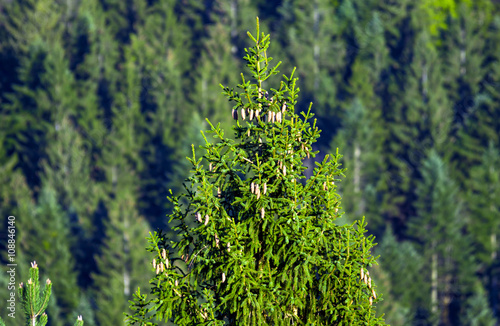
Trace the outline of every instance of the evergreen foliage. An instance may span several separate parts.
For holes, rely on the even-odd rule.
[[[390,281],[390,289],[385,289],[382,284],[382,289],[391,294],[392,298],[385,298],[381,305],[381,310],[387,313],[386,321],[392,325],[405,325],[418,318],[418,308],[429,300],[425,297],[426,291],[422,291],[422,285],[426,283],[422,280],[423,274],[421,273],[423,266],[423,261],[422,256],[412,242],[408,241],[398,242],[390,225],[385,233],[381,242],[377,248],[376,253],[380,255],[380,268],[387,273]],[[392,306],[396,303],[396,307]],[[389,313],[392,309],[393,313]]]
[[[450,312],[453,299],[457,297],[465,297],[472,291],[472,280],[474,269],[471,253],[471,244],[470,237],[464,234],[465,222],[462,217],[464,213],[463,204],[458,198],[458,191],[453,180],[449,176],[446,165],[435,151],[431,151],[423,164],[422,174],[423,178],[416,188],[419,197],[416,202],[417,214],[411,221],[409,232],[421,245],[421,251],[423,258],[422,268],[420,272],[424,274],[424,283],[420,286],[426,285],[427,299],[423,301],[422,308],[426,310],[429,316],[428,321],[441,320],[452,325],[458,317]],[[458,314],[460,310],[455,308],[454,312]]]
[[[381,255],[380,266],[369,270],[385,300],[376,305],[387,323],[398,325],[438,323],[445,326],[497,322],[500,315],[500,290],[498,190],[498,152],[500,148],[500,2],[493,0],[279,0],[205,0],[87,0],[83,1],[11,0],[0,3],[0,216],[16,216],[16,260],[19,279],[29,279],[29,262],[35,260],[43,264],[48,275],[62,279],[67,284],[56,287],[47,308],[50,326],[73,323],[77,311],[86,314],[86,324],[123,323],[121,313],[132,295],[124,290],[143,286],[147,280],[143,243],[148,230],[162,228],[168,240],[181,241],[183,232],[174,233],[165,217],[175,206],[165,199],[169,188],[178,196],[192,164],[184,158],[192,155],[188,145],[195,144],[196,158],[202,157],[204,139],[198,130],[210,128],[204,119],[220,122],[220,130],[232,130],[231,104],[220,94],[218,84],[237,85],[241,79],[235,72],[244,69],[246,34],[256,15],[273,36],[273,56],[286,59],[279,69],[288,72],[297,66],[294,76],[300,77],[301,91],[293,112],[306,114],[310,101],[314,102],[316,126],[323,131],[310,152],[322,151],[301,161],[306,178],[311,178],[315,162],[323,162],[324,154],[342,148],[341,166],[347,169],[346,177],[334,191],[342,196],[339,224],[352,223],[356,217],[366,215],[369,231],[381,242],[374,255]],[[430,231],[441,246],[438,251],[438,307],[446,313],[431,316],[429,278],[433,255],[424,226],[440,226]],[[432,181],[427,154],[434,151],[440,159],[445,177]],[[0,252],[7,253],[7,224],[0,221]],[[271,98],[278,86],[272,78],[261,82]],[[428,196],[440,184],[453,195]],[[254,117],[249,144],[261,127]],[[19,326],[25,321],[19,308],[17,318],[8,325]],[[184,219],[188,230],[199,227],[195,219]],[[458,213],[447,202],[460,203]],[[8,256],[0,254],[0,262],[6,264]],[[5,306],[0,303],[0,315],[5,315]],[[256,177],[250,171],[242,180]],[[0,301],[9,295],[0,290]],[[223,136],[234,140],[232,131]],[[262,136],[263,146],[272,146]],[[187,206],[186,195],[179,202]],[[453,291],[445,290],[450,281]]]
[[[368,270],[376,261],[370,253],[374,236],[365,237],[365,220],[342,226],[335,224],[339,217],[340,197],[336,192],[336,184],[343,172],[338,161],[342,155],[326,155],[322,163],[317,163],[311,178],[305,181],[303,159],[319,154],[311,148],[320,133],[309,109],[301,118],[295,111],[299,89],[292,74],[276,88],[263,89],[263,83],[277,73],[278,64],[272,68],[267,52],[270,43],[269,35],[260,34],[257,19],[257,35],[248,34],[255,44],[244,57],[251,72],[250,80],[242,74],[241,93],[229,87],[223,87],[225,95],[235,103],[232,114],[236,121],[234,141],[226,137],[222,128],[210,124],[215,141],[205,140],[206,155],[197,159],[193,147],[192,174],[187,180],[184,194],[168,198],[175,204],[170,222],[176,222],[180,240],[170,242],[163,232],[152,234],[148,250],[154,252],[153,268],[157,275],[151,280],[154,299],[149,299],[138,291],[131,307],[136,313],[127,317],[130,322],[144,324],[148,319],[170,320],[179,325],[219,325],[312,324],[331,325],[350,324],[383,325],[383,320],[375,315],[373,304],[379,301]],[[196,219],[199,224],[193,228],[188,225]],[[208,162],[208,169],[201,162]]]
[[[67,242],[70,242],[70,229],[65,213],[57,203],[56,192],[47,185],[41,191],[38,205],[35,207],[33,212],[34,218],[30,229],[24,229],[34,237],[42,240],[38,242],[29,241],[25,241],[23,245],[24,252],[28,258],[39,257],[41,262],[51,270],[51,276],[60,283],[54,293],[57,305],[49,305],[48,312],[61,323],[67,318],[69,318],[69,313],[73,312],[78,303],[79,293],[77,286],[77,278],[74,271],[74,259],[71,254],[70,247]],[[45,226],[54,225],[49,228]]]
[[[22,307],[23,307],[26,319],[26,325],[31,326],[45,326],[48,321],[48,316],[45,312],[48,306],[52,292],[52,283],[49,278],[46,280],[46,284],[43,290],[40,289],[39,276],[39,271],[37,263],[35,261],[31,263],[31,267],[29,271],[29,278],[26,284],[21,282],[19,285],[18,293]],[[78,316],[74,326],[83,326],[84,322],[82,316]],[[5,326],[5,322],[0,317],[0,326]]]
[[[477,292],[467,300],[467,311],[465,319],[464,324],[472,326],[493,326],[497,323],[489,306],[487,298],[486,298],[484,289],[480,288]]]

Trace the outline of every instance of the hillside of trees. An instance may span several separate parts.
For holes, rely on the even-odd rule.
[[[283,61],[279,70],[286,75],[295,67],[301,94],[295,110],[307,111],[310,101],[322,133],[314,149],[321,152],[316,161],[339,149],[346,177],[336,188],[342,196],[342,224],[365,218],[369,232],[377,237],[373,254],[380,257],[372,274],[383,300],[376,305],[389,325],[499,325],[500,317],[500,2],[492,0],[218,0],[207,1],[189,0],[0,0],[0,269],[0,302],[7,300],[7,216],[16,216],[17,280],[28,280],[30,262],[37,260],[43,280],[49,277],[54,283],[48,311],[50,326],[73,324],[78,315],[82,315],[86,325],[121,325],[135,289],[147,287],[152,272],[151,255],[145,251],[147,234],[161,227],[174,238],[166,216],[173,208],[166,195],[179,193],[190,169],[191,143],[197,149],[205,142],[199,130],[208,130],[207,117],[231,134],[232,108],[219,85],[236,85],[241,82],[248,31],[253,31],[257,15],[262,29],[274,39],[268,54]],[[7,317],[6,307],[0,303],[0,315],[12,326],[24,325],[21,308],[15,321]],[[315,166],[313,158],[305,163]]]

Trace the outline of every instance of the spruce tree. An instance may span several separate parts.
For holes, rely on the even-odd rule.
[[[497,325],[497,321],[494,316],[488,302],[486,293],[483,288],[479,285],[473,296],[472,296],[467,300],[466,313],[463,319],[463,324],[473,326],[493,326]]]
[[[75,126],[66,115],[61,120],[56,122],[56,132],[50,135],[48,139],[47,155],[48,159],[42,163],[44,169],[44,173],[42,179],[44,184],[48,184],[56,190],[58,194],[58,200],[63,210],[67,211],[74,219],[75,224],[87,232],[92,232],[97,227],[92,225],[91,216],[97,205],[101,191],[93,182],[91,178],[91,168],[90,163],[91,159],[85,147],[86,143],[74,127]]]
[[[95,257],[98,272],[92,274],[93,282],[93,295],[96,305],[95,318],[99,325],[122,325],[124,318],[123,313],[126,309],[128,300],[132,299],[132,293],[136,287],[147,284],[147,278],[142,271],[142,267],[147,264],[147,259],[136,249],[147,234],[148,224],[137,213],[134,195],[130,190],[133,186],[125,183],[120,180],[107,204],[109,219],[104,222],[106,237],[102,246],[100,255]],[[125,170],[124,173],[132,173]],[[122,177],[121,173],[118,177]]]
[[[99,325],[118,325],[123,323],[124,317],[122,313],[126,308],[127,302],[132,296],[133,290],[142,284],[147,284],[147,279],[139,268],[147,263],[147,259],[143,257],[135,250],[147,234],[148,225],[137,212],[137,204],[139,179],[138,172],[142,170],[144,163],[141,155],[141,149],[145,146],[147,135],[144,131],[145,123],[140,111],[139,97],[140,89],[140,77],[128,50],[127,57],[125,91],[124,96],[118,96],[114,105],[114,115],[111,133],[106,138],[100,164],[105,172],[105,181],[102,186],[106,195],[103,201],[105,208],[103,223],[104,238],[99,253],[95,258],[97,271],[92,273],[93,285],[93,294],[97,309],[94,316]]]
[[[236,50],[236,44],[231,43],[231,15],[230,10],[217,1],[213,9],[215,12],[211,16],[215,22],[207,27],[207,37],[203,39],[203,44],[201,48],[200,61],[196,73],[196,88],[193,94],[193,100],[201,116],[206,117],[211,117],[212,120],[220,121],[222,126],[231,126],[232,120],[230,116],[228,117],[224,108],[230,109],[230,105],[218,92],[219,88],[218,83],[222,82],[229,84],[238,81],[238,76],[235,76],[234,71],[238,71],[241,63],[234,54]]]
[[[343,17],[337,14],[331,1],[319,0],[310,1],[299,0],[295,1],[283,1],[277,10],[281,17],[280,22],[276,24],[280,38],[281,48],[278,53],[286,55],[289,61],[283,64],[287,70],[293,66],[297,66],[297,74],[301,79],[302,95],[297,104],[303,111],[312,100],[315,104],[315,112],[319,116],[318,127],[323,128],[324,134],[315,146],[325,148],[329,145],[329,140],[338,127],[339,115],[338,105],[340,101],[334,100],[343,96],[343,77],[348,69],[350,58],[354,56],[349,51],[349,45],[341,38]]]
[[[470,218],[468,220],[468,229],[473,239],[474,247],[474,255],[478,273],[484,275],[484,287],[488,290],[493,312],[498,316],[499,302],[499,295],[498,284],[500,277],[500,271],[498,265],[500,226],[500,204],[497,199],[500,198],[500,150],[494,146],[492,141],[482,156],[482,164],[471,169],[471,178],[468,180],[466,196]]]
[[[465,304],[464,299],[470,293],[472,286],[471,280],[474,275],[474,264],[472,258],[470,237],[464,232],[465,226],[463,204],[458,195],[458,190],[454,182],[449,175],[447,166],[435,150],[431,150],[421,169],[422,179],[417,186],[416,191],[418,195],[415,205],[417,209],[417,215],[410,220],[409,235],[420,243],[423,261],[421,272],[425,281],[420,284],[427,294],[427,300],[423,301],[422,309],[426,310],[429,315],[428,322],[434,321],[448,325],[456,325]]]
[[[69,314],[73,312],[78,304],[79,292],[77,285],[77,277],[74,271],[75,261],[71,254],[70,247],[71,238],[70,235],[69,218],[57,202],[57,198],[58,194],[48,185],[44,185],[40,193],[38,204],[32,213],[32,219],[29,227],[24,232],[28,233],[28,238],[23,241],[20,247],[24,252],[29,260],[37,259],[46,266],[47,273],[53,278],[58,280],[59,286],[55,289],[51,304],[48,307],[48,311],[54,318],[50,325],[64,325],[68,320]],[[46,225],[51,225],[50,229]]]
[[[26,182],[25,178],[19,169],[11,174],[9,183],[5,183],[9,192],[6,191],[2,200],[1,211],[4,217],[12,215],[17,217],[24,216],[32,216],[34,209],[33,195]],[[19,245],[16,251],[16,262],[18,265],[16,271],[16,277],[23,278],[27,278],[29,274],[28,261],[27,256],[23,247]],[[30,226],[33,222],[29,219],[23,218],[16,218],[16,242],[20,244],[25,241],[30,238]],[[2,234],[1,247],[3,268],[1,273],[8,278],[4,280],[7,282],[10,276],[4,272],[7,267],[8,258],[7,253],[8,235],[7,220],[1,224],[0,234]],[[23,313],[20,309],[16,309],[15,317],[8,325],[17,326],[24,325],[23,320]],[[9,313],[7,304],[0,307],[0,316],[5,316]],[[0,294],[0,300],[7,300],[9,295],[8,291],[3,291]],[[7,289],[7,284],[2,289]],[[0,283],[4,282],[0,279]]]
[[[140,156],[138,157],[139,177],[141,184],[138,205],[139,211],[157,226],[166,209],[166,204],[164,200],[168,193],[170,178],[163,167],[173,165],[187,156],[176,157],[177,144],[176,140],[186,133],[185,128],[191,121],[194,108],[187,98],[189,95],[184,90],[190,87],[187,75],[190,70],[191,54],[185,49],[190,47],[190,32],[175,12],[175,1],[158,1],[150,7],[151,12],[144,24],[137,28],[137,35],[131,36],[131,44],[125,50],[127,80],[126,89],[126,101],[139,110],[135,120],[142,123],[137,125],[137,134],[142,137],[141,144],[134,149]],[[181,188],[180,182],[173,188]],[[126,116],[117,113],[117,117]],[[120,105],[125,107],[125,101]]]
[[[419,323],[421,318],[418,314],[417,307],[421,306],[428,301],[426,294],[425,287],[422,287],[423,281],[424,274],[421,273],[423,260],[414,243],[410,241],[398,241],[395,236],[390,226],[388,226],[383,236],[382,240],[375,253],[380,255],[380,268],[386,274],[389,281],[389,286],[385,287],[383,283],[378,283],[381,290],[383,291],[385,299],[380,306],[379,310],[385,314],[385,320],[392,325],[407,325],[413,322]],[[388,295],[393,300],[388,302],[387,297]],[[379,280],[377,273],[374,274],[375,278]]]
[[[470,178],[471,166],[480,165],[483,151],[487,149],[491,141],[495,147],[500,145],[500,139],[498,131],[500,127],[500,112],[498,104],[500,97],[499,85],[500,81],[500,19],[492,19],[487,25],[487,29],[480,25],[475,17],[481,17],[481,12],[474,15],[470,14],[465,21],[464,38],[462,42],[462,59],[460,68],[463,73],[459,80],[460,84],[458,90],[461,96],[456,102],[457,138],[454,157],[458,177],[461,183],[466,187]],[[484,35],[484,46],[480,41],[483,37],[477,35]]]
[[[46,284],[43,290],[40,291],[39,270],[35,260],[31,265],[29,272],[30,277],[26,283],[20,282],[18,289],[18,293],[21,305],[24,311],[24,314],[26,318],[25,325],[36,326],[45,326],[47,323],[49,318],[45,311],[49,305],[52,292],[52,283],[50,279],[46,279]],[[84,323],[81,314],[76,319],[74,326],[83,326]],[[0,326],[5,326],[4,320],[0,317]]]
[[[175,206],[170,218],[180,236],[180,241],[170,241],[162,231],[150,235],[148,250],[154,253],[152,265],[156,275],[151,279],[153,299],[138,290],[130,308],[135,311],[127,317],[132,324],[152,325],[151,319],[169,320],[179,325],[273,325],[277,324],[356,325],[385,325],[381,317],[376,317],[373,305],[379,300],[368,270],[376,261],[369,251],[373,245],[373,236],[365,237],[365,221],[340,226],[336,223],[340,215],[340,197],[336,192],[336,184],[343,172],[338,161],[341,156],[338,152],[317,163],[312,176],[305,180],[303,159],[318,155],[311,147],[320,134],[310,108],[299,117],[295,112],[299,89],[293,72],[274,88],[264,89],[262,83],[277,73],[278,65],[271,68],[268,55],[269,35],[260,34],[257,19],[257,35],[248,34],[256,45],[246,51],[245,60],[251,72],[251,79],[241,75],[242,81],[236,88],[223,87],[224,93],[235,104],[231,114],[236,120],[234,141],[226,137],[221,128],[210,123],[214,141],[209,141],[204,134],[206,154],[201,158],[196,156],[193,147],[192,173],[186,181],[184,194],[169,198]],[[199,222],[193,229],[188,226],[193,221]]]

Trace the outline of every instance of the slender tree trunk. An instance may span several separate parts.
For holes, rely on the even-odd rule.
[[[446,258],[444,262],[444,270],[443,274],[442,279],[444,283],[444,288],[442,292],[442,304],[441,323],[447,325],[451,325],[450,318],[451,291],[452,289],[452,277],[451,272],[453,265],[453,258],[451,254],[452,250],[452,246],[447,246],[446,251]]]
[[[317,92],[319,85],[319,63],[320,51],[320,47],[318,39],[319,35],[319,29],[320,17],[318,5],[318,1],[316,0],[314,2],[313,17],[314,39],[313,51],[314,61],[314,91]]]
[[[465,67],[466,62],[466,58],[465,41],[465,36],[466,38],[464,27],[462,27],[460,33],[461,38],[460,57],[460,74],[461,76],[465,75],[466,71],[466,65]]]
[[[128,216],[129,216],[131,207],[126,207],[129,208],[129,212],[122,212],[124,217],[123,240],[124,253],[123,272],[124,295],[127,297],[130,295],[130,269],[131,267],[129,263],[130,249],[130,240],[128,236],[127,231],[129,229],[129,225]]]
[[[361,150],[359,145],[360,144],[356,142],[354,145],[354,166],[353,173],[354,191],[357,195],[360,191],[360,162]]]
[[[421,80],[422,94],[423,102],[426,103],[427,103],[428,99],[428,66],[424,63],[422,66],[422,75]]]
[[[237,22],[238,0],[232,0],[230,5],[231,11],[230,9],[231,25],[231,33],[230,31],[231,39],[231,44],[232,42],[231,51],[234,55],[237,51],[236,44],[236,40],[238,35],[237,24]]]
[[[436,245],[434,240],[432,244],[431,273],[431,310],[433,314],[437,313],[438,309],[438,259],[438,255],[436,251]]]
[[[491,259],[492,261],[496,261],[497,257],[497,235],[494,233],[493,232],[490,236],[490,242],[492,250],[491,255]]]
[[[497,256],[497,236],[494,232],[490,236],[490,242],[492,250],[491,253],[491,260],[493,264],[491,271],[490,283],[490,291],[491,303],[492,311],[494,316],[498,317],[498,280],[497,276],[498,266],[496,266]]]
[[[354,191],[358,200],[358,203],[356,207],[356,215],[362,215],[365,210],[365,202],[363,197],[361,194],[361,169],[362,165],[361,160],[361,149],[359,143],[355,141],[354,147],[353,164],[354,166],[353,171],[353,175]]]

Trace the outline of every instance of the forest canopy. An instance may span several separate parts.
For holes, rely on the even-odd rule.
[[[384,299],[376,304],[388,324],[495,325],[499,318],[500,157],[500,10],[498,1],[442,0],[438,1],[306,0],[218,0],[201,2],[193,0],[92,0],[69,2],[42,0],[0,1],[0,213],[1,288],[6,288],[7,216],[16,216],[17,280],[28,280],[30,262],[37,260],[42,278],[55,281],[47,311],[51,325],[70,325],[82,314],[86,325],[120,325],[136,288],[147,289],[151,261],[145,249],[149,232],[161,228],[174,237],[166,216],[172,212],[168,189],[178,196],[190,169],[191,143],[199,156],[204,140],[199,131],[210,129],[205,117],[229,131],[233,123],[232,106],[221,93],[220,85],[237,85],[245,68],[244,48],[249,46],[246,32],[254,30],[255,16],[260,18],[261,29],[273,38],[273,55],[284,62],[279,69],[287,75],[295,66],[301,92],[294,113],[306,112],[311,102],[321,136],[311,149],[321,154],[304,162],[310,168],[340,147],[346,176],[336,190],[342,198],[343,223],[349,224],[365,216],[368,232],[378,239],[373,254],[381,259],[370,273]],[[23,325],[21,315],[8,325]],[[0,300],[6,300],[8,293],[0,290]],[[0,316],[7,316],[4,305],[0,305]]]

